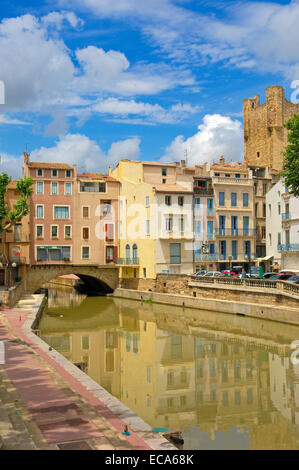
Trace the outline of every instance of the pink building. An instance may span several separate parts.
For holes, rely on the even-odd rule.
[[[49,264],[62,264],[66,262],[73,262],[74,255],[73,248],[74,208],[74,201],[75,185],[77,178],[77,173],[76,166],[72,167],[66,164],[60,163],[29,162],[29,155],[24,152],[24,161],[23,176],[31,177],[34,181],[33,189],[34,193],[30,202],[30,264],[46,263]]]

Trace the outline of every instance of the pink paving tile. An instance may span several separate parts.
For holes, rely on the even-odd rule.
[[[109,423],[117,430],[120,432],[123,430],[125,424],[121,419],[114,415],[112,411],[100,400],[92,395],[84,386],[53,359],[48,354],[42,350],[25,335],[22,330],[22,325],[27,317],[26,313],[22,313],[22,321],[19,320],[20,311],[16,311],[11,315],[7,315],[7,318],[12,327],[22,339],[28,343],[45,361],[57,371],[60,375],[74,390],[88,401],[99,413],[101,415],[106,418]],[[142,439],[133,432],[127,438],[128,442],[137,450],[151,450],[151,447],[145,443]],[[48,437],[45,439],[50,439],[54,432],[48,430]],[[40,406],[40,403],[31,406],[31,410]],[[46,399],[43,403],[51,404],[51,400]],[[73,432],[70,432],[70,436],[73,436]],[[82,438],[76,437],[74,440]],[[44,372],[41,368],[40,366],[40,371]],[[58,387],[56,384],[56,390]],[[61,441],[63,442],[60,436]]]
[[[39,424],[39,427],[46,439],[50,443],[56,443],[68,441],[73,441],[85,439],[104,437],[103,433],[102,433],[92,424],[87,420],[81,420],[75,419],[73,420],[68,420],[61,422],[57,422],[45,424]]]

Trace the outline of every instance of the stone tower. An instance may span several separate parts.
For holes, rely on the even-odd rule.
[[[287,141],[287,135],[288,131],[282,125],[295,114],[299,114],[299,105],[286,100],[284,93],[284,89],[280,86],[271,86],[266,88],[266,103],[260,104],[260,96],[256,94],[253,98],[245,99],[243,103],[244,137],[244,158],[250,165],[259,166],[270,166],[277,170],[281,170],[283,163],[283,154]]]

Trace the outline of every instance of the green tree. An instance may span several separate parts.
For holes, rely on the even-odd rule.
[[[0,233],[8,231],[11,227],[22,220],[22,218],[28,214],[30,209],[29,202],[29,198],[33,193],[32,187],[33,183],[33,179],[27,177],[17,180],[16,185],[18,196],[17,201],[12,209],[9,208],[6,197],[8,186],[12,179],[7,173],[3,172],[0,176]]]
[[[288,140],[289,144],[286,146],[284,154],[284,161],[283,170],[281,175],[284,179],[285,185],[289,188],[289,192],[295,196],[295,197],[299,197],[299,115],[294,113],[294,116],[284,124],[284,127],[289,130],[288,136]]]

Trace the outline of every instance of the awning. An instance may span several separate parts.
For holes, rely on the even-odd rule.
[[[263,258],[262,259],[263,261],[267,261],[274,257],[274,255],[269,255]]]

